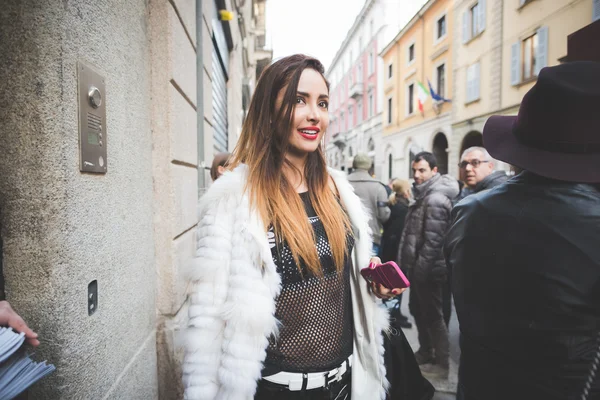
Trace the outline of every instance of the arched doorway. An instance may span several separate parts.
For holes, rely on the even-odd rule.
[[[463,152],[467,149],[471,147],[476,146],[483,147],[483,140],[482,135],[480,132],[476,131],[471,131],[464,137],[461,146],[459,157],[461,157]]]
[[[441,174],[448,174],[448,151],[447,153],[448,146],[448,142],[446,136],[442,133],[437,133],[434,139],[433,144],[433,153],[437,161],[438,165],[438,172]]]

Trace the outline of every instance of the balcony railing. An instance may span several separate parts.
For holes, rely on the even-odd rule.
[[[349,94],[352,98],[356,99],[361,98],[364,92],[364,89],[362,81],[356,81],[350,88]]]

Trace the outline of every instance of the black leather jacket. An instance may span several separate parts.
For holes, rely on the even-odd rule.
[[[461,375],[466,400],[533,399],[556,400],[579,399],[594,355],[598,347],[596,338],[600,328],[600,191],[597,186],[557,181],[525,172],[494,189],[469,196],[453,209],[453,224],[447,236],[444,251],[451,275],[455,304],[461,331]],[[587,399],[600,399],[600,379],[596,379],[595,388]]]

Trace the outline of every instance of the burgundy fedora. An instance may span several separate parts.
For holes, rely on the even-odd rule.
[[[600,183],[600,62],[581,61],[544,68],[540,71],[537,82],[524,96],[517,116],[491,116],[484,126],[483,135],[484,145],[493,157],[542,176],[567,181],[589,183]]]

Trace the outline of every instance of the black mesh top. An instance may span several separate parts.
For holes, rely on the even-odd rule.
[[[346,257],[343,270],[339,274],[335,267],[329,243],[322,223],[312,206],[308,192],[300,193],[310,222],[315,232],[317,249],[324,275],[320,277],[310,274],[303,262],[301,275],[293,259],[290,249],[285,242],[276,244],[273,228],[269,229],[268,236],[274,261],[282,280],[282,290],[277,300],[275,316],[281,323],[279,337],[270,339],[264,368],[262,374],[268,376],[281,371],[292,372],[320,372],[335,368],[351,355],[353,350],[353,324],[350,279],[351,257]],[[350,254],[354,243],[352,236],[348,235],[348,254]]]

